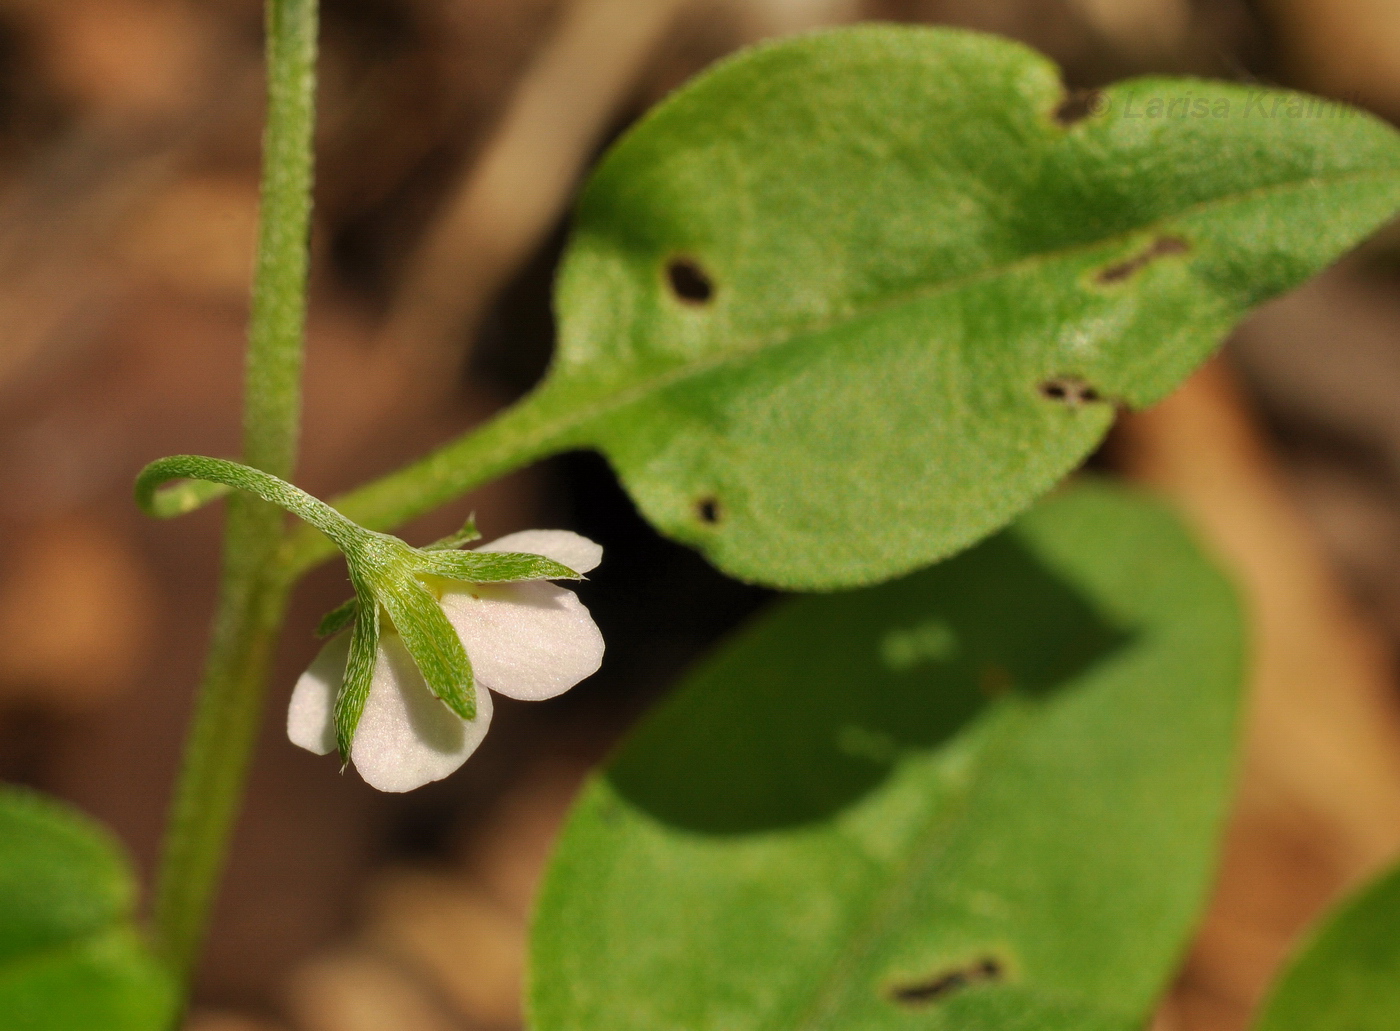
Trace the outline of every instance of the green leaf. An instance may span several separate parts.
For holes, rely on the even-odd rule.
[[[1010,41],[950,29],[864,26],[777,42],[721,64],[659,105],[607,155],[584,191],[557,293],[561,340],[549,380],[511,427],[532,435],[525,450],[600,447],[650,521],[742,579],[805,589],[868,584],[927,565],[997,530],[1078,464],[1102,438],[1119,403],[1138,408],[1158,400],[1204,359],[1250,308],[1314,275],[1400,208],[1400,137],[1374,117],[1291,93],[1187,79],[1134,79],[1106,91],[1100,114],[1068,123],[1059,71],[1043,57]],[[454,479],[448,452],[424,466],[439,486]]]
[[[542,891],[532,942],[531,1004],[535,1031],[818,1031],[935,1028],[941,1031],[1139,1031],[1177,964],[1208,890],[1232,776],[1242,669],[1241,619],[1233,593],[1172,517],[1155,503],[1118,489],[1092,484],[1055,498],[1000,535],[934,569],[870,590],[785,602],[735,639],[632,734],[608,769],[585,790],[564,832]]]
[[[1347,902],[1323,924],[1306,948],[1293,960],[1265,1007],[1256,1031],[1395,1031],[1400,1022],[1400,868],[1388,873]]]
[[[0,787],[0,1027],[13,1031],[166,1031],[173,1019],[175,1000],[172,984],[141,943],[133,927],[134,881],[117,845],[101,828],[60,804],[19,788]]]

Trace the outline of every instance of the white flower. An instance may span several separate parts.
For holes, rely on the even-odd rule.
[[[520,700],[544,700],[562,693],[599,669],[604,651],[603,637],[575,593],[544,580],[490,585],[450,582],[440,599],[444,612],[460,637],[472,665],[476,687],[476,718],[464,721],[433,696],[397,633],[386,626],[381,634],[371,689],[352,744],[351,759],[366,783],[385,792],[404,792],[443,778],[463,764],[484,738],[492,717],[491,691]],[[329,642],[297,682],[288,711],[288,736],[293,743],[320,755],[335,750],[334,703],[345,673],[351,634],[343,633]],[[585,574],[601,561],[602,546],[569,531],[530,530],[509,535],[475,549],[482,552],[521,552],[541,555]]]

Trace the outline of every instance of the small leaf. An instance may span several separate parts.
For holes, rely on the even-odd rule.
[[[472,583],[498,583],[550,579],[583,579],[582,575],[556,561],[537,554],[505,552],[435,552],[429,554],[420,567],[420,572]]]
[[[461,529],[424,547],[420,550],[427,551],[454,550],[480,539],[481,535],[477,529],[474,515],[468,517]]]
[[[1391,871],[1352,898],[1327,919],[1304,950],[1291,963],[1265,1007],[1256,1031],[1392,1031],[1400,1026],[1400,868]]]
[[[469,659],[459,637],[448,620],[437,600],[419,581],[408,575],[391,587],[378,590],[377,595],[432,693],[464,720],[472,720],[476,714],[474,680]]]
[[[532,942],[531,1003],[534,1031],[654,1031],[658,1028],[831,1031],[1139,1030],[1174,971],[1209,890],[1232,778],[1243,655],[1240,613],[1231,590],[1163,508],[1129,492],[1092,484],[1050,500],[1003,534],[933,569],[871,590],[801,599],[778,606],[720,652],[630,736],[606,771],[585,790],[566,827],[541,893]]]
[[[778,42],[722,63],[661,103],[609,152],[584,190],[557,290],[561,342],[549,378],[517,421],[533,433],[550,426],[551,445],[601,448],[650,522],[742,579],[810,590],[877,582],[952,554],[1005,524],[1093,451],[1122,405],[1141,407],[1159,400],[1204,359],[1251,307],[1306,280],[1384,222],[1400,207],[1400,136],[1372,116],[1294,93],[1188,79],[1136,79],[1110,88],[1076,120],[1057,69],[1042,56],[1007,40],[949,29],[866,25]]]
[[[358,599],[353,597],[325,615],[317,627],[316,636],[323,638],[330,637],[342,631],[356,619],[358,608]]]
[[[145,949],[133,927],[134,882],[127,864],[115,843],[101,828],[56,802],[24,790],[0,786],[0,1025],[9,1031],[166,1031],[175,1016],[175,995],[169,979]]]
[[[380,632],[380,617],[378,605],[371,603],[362,607],[363,617],[355,619],[343,683],[335,699],[334,712],[338,751],[344,763],[349,761],[355,733],[363,713],[371,688],[378,655]]]

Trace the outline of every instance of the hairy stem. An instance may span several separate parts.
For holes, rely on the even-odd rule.
[[[284,533],[284,516],[274,505],[237,494],[229,499],[225,534],[224,567],[214,633],[170,816],[156,891],[155,934],[159,952],[180,984],[187,984],[201,944],[236,816],[260,713],[263,689],[290,582],[275,562]],[[267,0],[266,39],[268,92],[259,241],[246,368],[244,461],[286,480],[293,472],[299,428],[312,157],[317,0]]]
[[[331,500],[332,507],[367,529],[388,531],[510,471],[578,444],[571,436],[578,413],[570,408],[555,406],[548,381],[539,390],[485,424],[469,432],[410,465],[365,486]],[[289,575],[295,577],[334,554],[335,548],[323,534],[309,526],[299,527],[288,536],[283,555]]]
[[[138,505],[150,515],[161,517],[183,514],[187,507],[186,500],[192,494],[191,487],[211,485],[239,490],[296,515],[319,530],[336,543],[343,552],[354,555],[364,534],[359,527],[330,506],[280,478],[249,466],[225,460],[195,455],[175,455],[150,463],[138,477],[135,492]],[[180,481],[172,488],[160,489],[171,480]],[[199,491],[202,496],[213,492]]]
[[[168,820],[156,895],[155,930],[158,952],[182,988],[188,984],[199,953],[223,868],[231,830],[240,808],[245,780],[261,715],[263,694],[290,584],[282,578],[260,577],[251,581],[226,579],[219,600],[219,617],[200,687],[184,760]]]

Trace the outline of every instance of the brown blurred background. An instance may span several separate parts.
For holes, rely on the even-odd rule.
[[[61,794],[116,828],[149,875],[212,612],[218,553],[218,510],[161,525],[140,518],[128,497],[136,470],[170,452],[237,453],[242,337],[254,237],[261,96],[259,0],[0,0],[0,725],[0,777]],[[972,26],[1025,40],[1061,61],[1076,86],[1154,70],[1301,86],[1400,118],[1400,4],[1379,0],[325,0],[302,485],[325,496],[388,470],[481,419],[532,385],[551,351],[549,288],[573,191],[600,149],[650,104],[711,62],[747,42],[827,24],[877,18]],[[765,599],[646,529],[599,458],[572,455],[508,479],[407,530],[414,541],[445,533],[473,508],[488,537],[530,525],[569,525],[604,542],[610,559],[584,591],[610,644],[604,671],[555,703],[526,707],[503,702],[483,750],[455,777],[406,797],[384,797],[285,741],[281,728],[290,682],[314,652],[313,622],[347,594],[342,569],[320,570],[299,590],[277,670],[251,790],[190,1022],[203,1031],[438,1031],[517,1028],[526,907],[553,831],[581,774],[686,664]],[[1238,1029],[1297,931],[1340,891],[1400,851],[1400,748],[1393,669],[1400,615],[1400,239],[1379,239],[1322,279],[1258,314],[1217,362],[1156,413],[1125,420],[1100,460],[1178,497],[1246,587],[1258,619],[1256,691],[1244,786],[1215,907],[1158,1024],[1161,1029]]]

